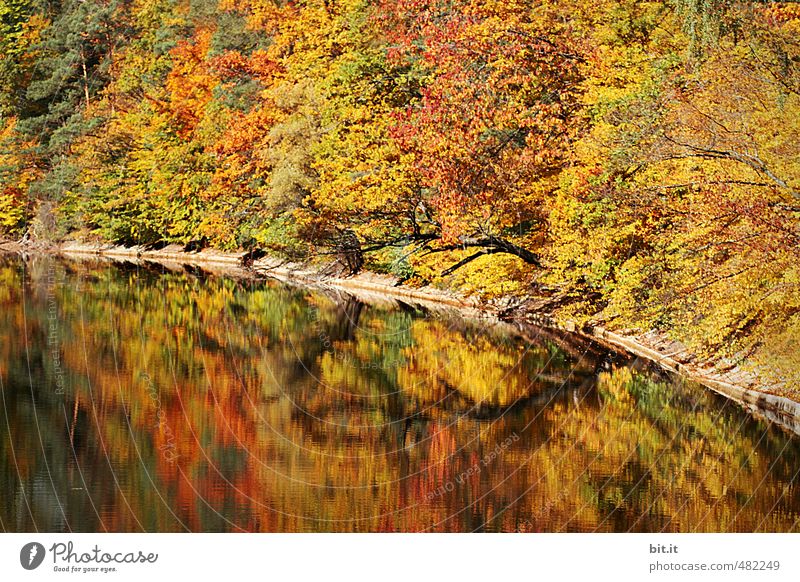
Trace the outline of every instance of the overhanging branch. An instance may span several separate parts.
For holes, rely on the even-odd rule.
[[[464,237],[456,244],[435,248],[427,248],[428,253],[462,250],[469,248],[479,248],[479,251],[463,259],[442,272],[442,277],[450,274],[467,264],[484,255],[502,253],[510,254],[519,258],[526,262],[539,268],[544,268],[538,255],[531,251],[502,238],[491,236],[484,236],[480,237]]]

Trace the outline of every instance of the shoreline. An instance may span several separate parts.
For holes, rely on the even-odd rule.
[[[752,414],[770,421],[795,434],[800,435],[800,402],[767,392],[769,385],[759,379],[754,373],[741,370],[737,365],[718,371],[720,362],[699,361],[680,343],[668,340],[661,334],[651,333],[638,336],[625,335],[599,326],[578,326],[572,321],[558,321],[549,313],[525,310],[506,317],[498,306],[481,304],[476,300],[455,293],[427,287],[415,289],[401,286],[395,278],[366,271],[347,278],[328,275],[303,265],[268,257],[256,260],[246,268],[242,263],[245,252],[232,253],[209,249],[188,252],[178,245],[170,245],[157,250],[97,243],[67,242],[55,245],[29,244],[1,241],[0,253],[61,255],[67,257],[104,257],[109,259],[134,260],[219,267],[220,274],[235,274],[247,277],[266,277],[311,287],[326,287],[346,291],[355,291],[378,297],[403,299],[452,307],[467,315],[488,317],[519,325],[530,325],[574,335],[616,351],[646,360],[662,370],[691,380],[735,402]]]

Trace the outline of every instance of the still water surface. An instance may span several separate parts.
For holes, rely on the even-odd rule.
[[[663,376],[635,362],[611,358],[598,347],[535,330],[524,331],[389,301],[370,305],[343,294],[312,291],[269,281],[247,281],[211,276],[197,269],[171,271],[155,266],[0,257],[0,528],[13,531],[798,531],[800,515],[800,439],[746,414],[739,407],[691,383]]]

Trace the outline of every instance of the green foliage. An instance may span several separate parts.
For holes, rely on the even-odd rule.
[[[35,37],[36,20],[31,21],[37,7],[35,2],[31,0],[1,0],[0,5],[0,101],[0,116],[9,116],[24,108],[25,99],[24,94],[26,77],[30,74],[30,61],[27,57],[30,46]]]
[[[27,87],[27,99],[35,104],[40,113],[20,120],[18,128],[23,134],[38,139],[45,154],[64,154],[77,138],[96,129],[100,122],[89,114],[92,99],[107,82],[114,46],[125,41],[130,32],[123,17],[125,5],[118,2],[102,2],[95,0],[68,0],[58,6],[52,22],[42,34],[41,42],[34,48],[39,52],[34,75]]]

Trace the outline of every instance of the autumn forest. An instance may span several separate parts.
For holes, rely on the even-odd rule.
[[[498,297],[544,298],[549,309],[577,321],[595,320],[619,329],[664,329],[699,352],[720,354],[761,364],[796,397],[800,389],[800,4],[719,0],[297,0],[0,0],[0,237],[10,240],[97,240],[154,247],[165,244],[258,251],[296,261],[336,261],[345,274],[366,270],[393,274],[408,285],[434,285],[491,300]]]

